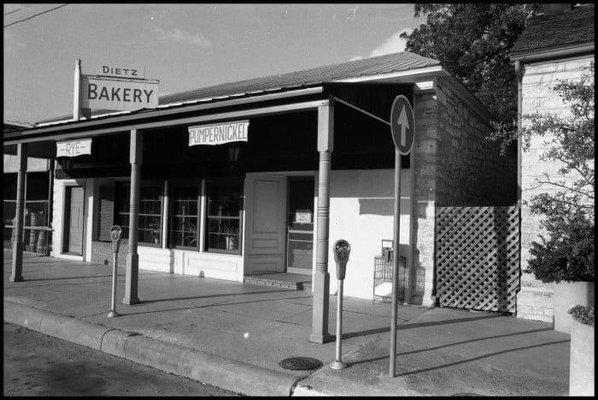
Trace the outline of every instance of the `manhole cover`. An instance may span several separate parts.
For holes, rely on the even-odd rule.
[[[279,364],[282,368],[290,370],[313,370],[321,368],[323,364],[320,360],[314,358],[308,357],[293,357],[287,358],[279,362]]]

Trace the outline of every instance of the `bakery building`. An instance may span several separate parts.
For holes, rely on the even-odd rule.
[[[331,244],[345,238],[352,246],[345,282],[345,296],[375,299],[375,261],[380,261],[384,243],[393,238],[394,149],[389,123],[392,103],[397,96],[404,95],[414,107],[415,143],[410,155],[401,157],[400,255],[403,260],[404,301],[428,306],[437,302],[436,250],[438,246],[438,211],[439,207],[506,206],[516,202],[516,157],[500,157],[498,145],[485,139],[490,129],[490,112],[436,60],[404,52],[294,72],[197,89],[160,97],[157,105],[133,111],[95,111],[77,119],[70,117],[37,124],[34,128],[5,134],[4,152],[25,156],[49,156],[56,160],[52,197],[52,257],[103,264],[111,261],[110,227],[116,224],[124,228],[119,263],[127,271],[124,303],[135,304],[138,300],[138,269],[237,281],[298,280],[314,295],[314,324],[311,340],[322,341],[327,322],[328,294],[334,292],[335,267]],[[16,265],[11,280],[27,274]]]

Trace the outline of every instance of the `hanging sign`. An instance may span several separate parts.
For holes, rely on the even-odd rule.
[[[413,146],[415,129],[413,110],[409,101],[404,95],[399,95],[394,100],[391,111],[391,128],[393,141],[400,154],[407,155],[411,152]]]
[[[231,142],[248,142],[248,132],[249,120],[242,120],[244,121],[239,121],[208,125],[194,126],[188,128],[189,136],[189,146],[202,145],[218,145]]]
[[[68,141],[58,142],[56,143],[57,149],[56,153],[56,157],[75,157],[81,155],[91,154],[91,150],[92,138],[87,138],[89,139],[84,139]]]
[[[159,80],[131,79],[127,79],[94,75],[81,75],[81,96],[80,100],[81,104],[81,108],[92,109],[99,109],[121,111],[132,111],[144,108],[154,108],[158,106]]]

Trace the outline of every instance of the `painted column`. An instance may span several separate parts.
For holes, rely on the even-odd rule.
[[[170,185],[168,180],[164,180],[164,186],[163,193],[164,191],[162,213],[163,215],[162,220],[161,239],[162,237],[161,244],[161,248],[166,249],[168,248],[166,239],[168,234],[167,230],[168,224],[168,220],[170,212],[170,204],[169,199],[170,195],[169,193],[170,189],[169,187]]]
[[[317,227],[316,260],[316,269],[313,282],[313,302],[312,331],[309,340],[318,343],[328,342],[332,338],[328,331],[329,307],[329,293],[330,277],[328,271],[329,227],[329,204],[330,190],[329,179],[331,167],[331,154],[333,150],[333,140],[334,130],[333,125],[334,117],[333,106],[331,104],[318,107],[318,142],[319,162],[318,185]]]
[[[12,282],[18,282],[23,281],[22,273],[23,243],[23,235],[25,196],[25,181],[27,166],[27,155],[28,145],[20,142],[17,146],[17,157],[18,167],[17,182],[16,205],[16,211],[14,221],[14,241],[12,245],[12,264],[11,275],[9,279]]]
[[[138,254],[137,250],[138,244],[138,227],[139,205],[140,181],[140,167],[142,163],[142,154],[143,142],[141,133],[134,128],[130,133],[130,159],[131,167],[130,190],[129,230],[128,249],[126,260],[125,293],[123,303],[131,305],[139,303],[138,294]]]

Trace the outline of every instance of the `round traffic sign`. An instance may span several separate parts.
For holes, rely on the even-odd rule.
[[[393,141],[400,154],[405,155],[409,154],[411,151],[413,146],[415,135],[415,128],[413,110],[409,100],[403,95],[398,95],[395,99],[392,105],[391,114],[391,130]]]

